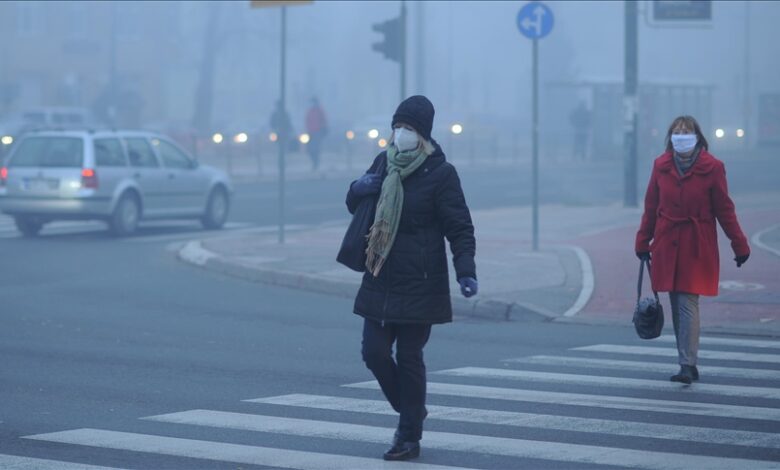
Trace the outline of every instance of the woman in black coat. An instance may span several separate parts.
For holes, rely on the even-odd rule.
[[[426,382],[423,349],[429,338],[432,325],[452,321],[445,238],[449,241],[455,270],[462,294],[469,298],[477,293],[474,228],[456,170],[446,159],[440,147],[431,137],[434,109],[430,101],[422,96],[411,96],[399,105],[392,119],[393,135],[387,151],[379,154],[365,175],[353,182],[347,195],[347,206],[352,214],[364,197],[378,197],[377,212],[368,239],[366,270],[354,306],[354,313],[364,317],[362,356],[368,368],[372,371],[388,401],[400,416],[392,447],[383,455],[386,460],[406,460],[419,456],[423,421],[427,413],[425,408]],[[396,342],[396,357],[392,357],[392,344]]]

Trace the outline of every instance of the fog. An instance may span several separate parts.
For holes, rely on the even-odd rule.
[[[0,2],[0,119],[40,106],[77,106],[93,111],[96,121],[124,127],[145,127],[171,132],[184,129],[202,136],[243,131],[265,136],[274,104],[279,98],[280,66],[280,7],[250,8],[250,2]],[[639,2],[639,94],[655,85],[664,89],[639,98],[640,158],[650,158],[661,150],[666,126],[676,114],[689,113],[699,118],[709,137],[720,127],[726,132],[720,152],[759,152],[777,138],[777,118],[760,117],[760,102],[766,94],[779,93],[780,67],[775,46],[779,43],[780,2],[713,2],[711,21],[653,21],[652,2]],[[472,132],[472,146],[490,142],[498,158],[529,158],[531,79],[531,41],[519,33],[515,17],[523,2],[411,2],[406,2],[408,17],[406,94],[426,94],[437,109],[435,138],[443,139],[451,123],[464,123],[464,136]],[[386,133],[393,110],[400,100],[398,64],[371,49],[382,37],[371,25],[399,16],[401,2],[317,2],[287,8],[287,106],[296,132],[300,132],[311,96],[318,96],[331,124],[326,149],[339,152],[345,131],[384,122]],[[561,161],[570,157],[572,128],[570,115],[580,101],[592,112],[589,159],[619,158],[622,150],[622,95],[624,35],[624,2],[579,2],[547,1],[555,16],[553,31],[539,42],[541,157]],[[688,86],[697,99],[680,98],[672,88]],[[738,129],[745,129],[748,146],[732,134]],[[760,125],[768,134],[763,143],[757,138]],[[116,106],[115,116],[110,109],[113,95]],[[611,90],[597,99],[598,89]]]

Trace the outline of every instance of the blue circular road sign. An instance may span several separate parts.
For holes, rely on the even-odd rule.
[[[529,39],[540,39],[546,36],[551,32],[554,22],[554,17],[551,9],[542,3],[534,1],[527,4],[520,9],[517,18],[517,25],[520,32]]]

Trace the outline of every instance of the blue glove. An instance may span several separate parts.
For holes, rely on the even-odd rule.
[[[383,181],[382,176],[374,173],[367,173],[352,183],[351,189],[356,196],[365,196],[378,193],[380,192]]]
[[[474,296],[478,293],[478,284],[477,280],[471,277],[466,277],[458,279],[461,290],[462,295],[467,298]]]

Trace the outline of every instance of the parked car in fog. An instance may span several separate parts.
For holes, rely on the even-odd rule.
[[[198,163],[170,139],[160,134],[142,131],[80,131],[41,131],[27,133],[15,144],[0,172],[0,210],[14,217],[17,228],[26,236],[36,236],[47,222],[66,219],[87,220],[92,219],[105,220],[114,234],[121,236],[133,234],[140,220],[182,218],[199,219],[205,228],[216,229],[222,227],[227,219],[232,191],[231,181],[222,171]]]

